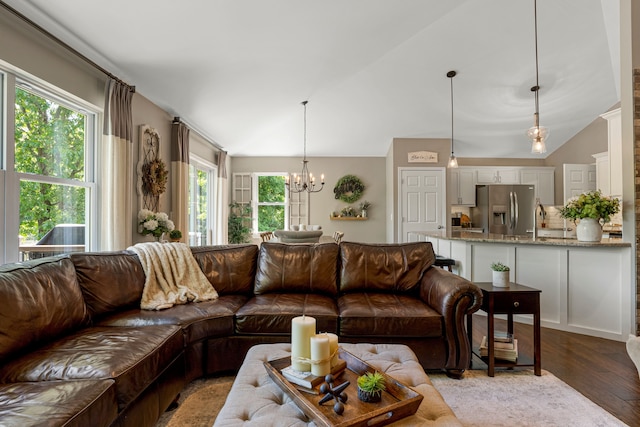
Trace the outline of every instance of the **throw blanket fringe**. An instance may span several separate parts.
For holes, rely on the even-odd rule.
[[[128,248],[138,255],[146,277],[141,302],[141,309],[152,310],[158,310],[165,309],[177,304],[184,304],[191,301],[196,302],[218,299],[218,294],[199,267],[188,246],[182,243],[170,243],[149,242],[140,243]]]

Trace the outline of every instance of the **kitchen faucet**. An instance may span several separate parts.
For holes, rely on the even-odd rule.
[[[542,204],[541,204],[539,199],[536,199],[536,204],[534,208],[533,223],[533,229],[532,238],[535,242],[537,235],[537,221],[538,209],[540,209],[540,214],[542,218],[543,222],[546,216],[546,212]]]

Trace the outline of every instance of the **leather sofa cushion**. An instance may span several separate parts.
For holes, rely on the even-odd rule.
[[[377,337],[381,336],[398,337],[441,337],[444,333],[442,316],[418,298],[406,295],[401,295],[382,293],[363,293],[357,294],[351,293],[338,297],[338,307],[340,316],[339,335],[346,336]]]
[[[110,426],[117,416],[117,409],[115,397],[115,388],[113,380],[78,380],[80,381],[26,382],[0,385],[0,424],[4,426],[16,426],[27,427],[34,426],[97,427],[105,427]]]
[[[115,313],[102,319],[98,324],[104,326],[115,326],[138,327],[153,325],[176,325],[181,327],[185,335],[185,344],[189,345],[197,341],[210,337],[228,336],[234,334],[234,314],[249,298],[243,295],[224,295],[215,300],[202,302],[177,305],[167,310],[151,310],[133,309]]]
[[[417,286],[426,270],[433,264],[435,257],[431,244],[427,242],[420,242],[401,244],[370,244],[343,242],[340,246],[341,265],[340,276],[340,293],[369,291],[376,292],[405,293],[413,290]]]
[[[236,334],[269,335],[291,335],[291,322],[294,317],[301,316],[303,313],[316,319],[316,331],[337,333],[338,313],[334,299],[325,295],[311,294],[289,294],[271,293],[273,294],[258,295],[247,302],[236,314]]]
[[[27,354],[0,367],[0,383],[67,380],[92,379],[115,379],[116,397],[120,411],[124,408],[151,384],[174,359],[182,354],[184,349],[184,340],[180,327],[171,325],[158,325],[138,328],[124,327],[89,327],[63,338],[45,347]]]
[[[92,316],[98,316],[130,307],[139,307],[145,280],[145,275],[141,264],[136,254],[129,251],[119,252],[85,253],[72,253],[70,257],[75,267],[81,289]]]
[[[254,293],[257,295],[275,292],[294,293],[323,294],[331,296],[337,295],[337,269],[339,246],[334,243],[320,244],[289,244],[265,242],[261,245],[258,260],[258,269],[256,275]]]
[[[257,245],[226,245],[222,246],[209,246],[191,247],[192,252],[201,269],[211,284],[220,296],[228,294],[244,294],[248,295],[252,294],[255,274],[258,249]]]
[[[0,303],[2,307],[0,317],[0,362],[9,358],[12,354],[37,347],[62,335],[87,325],[90,320],[89,313],[78,284],[72,262],[67,257],[49,257],[26,262],[0,266]]]

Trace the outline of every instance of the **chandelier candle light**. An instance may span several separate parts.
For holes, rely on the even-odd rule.
[[[305,191],[309,193],[312,193],[321,191],[325,183],[324,174],[321,175],[321,185],[319,189],[315,190],[315,178],[312,173],[309,172],[308,167],[308,162],[306,158],[306,129],[307,125],[306,114],[306,108],[308,101],[303,101],[302,104],[304,108],[304,155],[302,163],[303,163],[302,171],[300,175],[294,174],[291,182],[287,175],[285,183],[291,192],[298,193]]]
[[[538,42],[537,19],[537,0],[534,0],[534,15],[535,37],[535,51],[536,85],[531,88],[531,91],[534,92],[535,107],[534,120],[534,126],[527,131],[527,135],[532,143],[531,153],[541,154],[546,153],[546,146],[545,141],[549,134],[549,130],[545,127],[539,125],[539,92],[540,88],[539,83],[538,58]]]

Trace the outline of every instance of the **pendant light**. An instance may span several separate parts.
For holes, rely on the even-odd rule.
[[[534,0],[534,16],[535,38],[535,57],[536,79],[536,85],[531,88],[531,91],[534,92],[535,107],[534,120],[534,125],[527,131],[527,135],[531,141],[532,145],[531,152],[537,154],[541,154],[546,153],[546,146],[545,142],[549,134],[549,130],[545,127],[539,125],[539,92],[540,88],[539,83],[538,58],[538,40],[537,7],[537,0]]]
[[[458,164],[457,159],[454,154],[454,132],[453,97],[453,78],[457,75],[456,71],[448,71],[447,76],[450,80],[450,85],[451,107],[451,155],[449,159],[448,166],[450,168],[457,168]]]
[[[302,163],[303,165],[301,175],[294,174],[291,183],[287,175],[285,182],[287,188],[294,193],[300,193],[304,191],[309,193],[313,193],[321,191],[325,183],[324,180],[324,174],[321,175],[321,185],[319,189],[315,190],[315,178],[312,173],[309,172],[308,167],[308,162],[306,158],[306,129],[307,125],[306,114],[306,108],[308,101],[303,101],[302,104],[304,108],[304,154]]]

